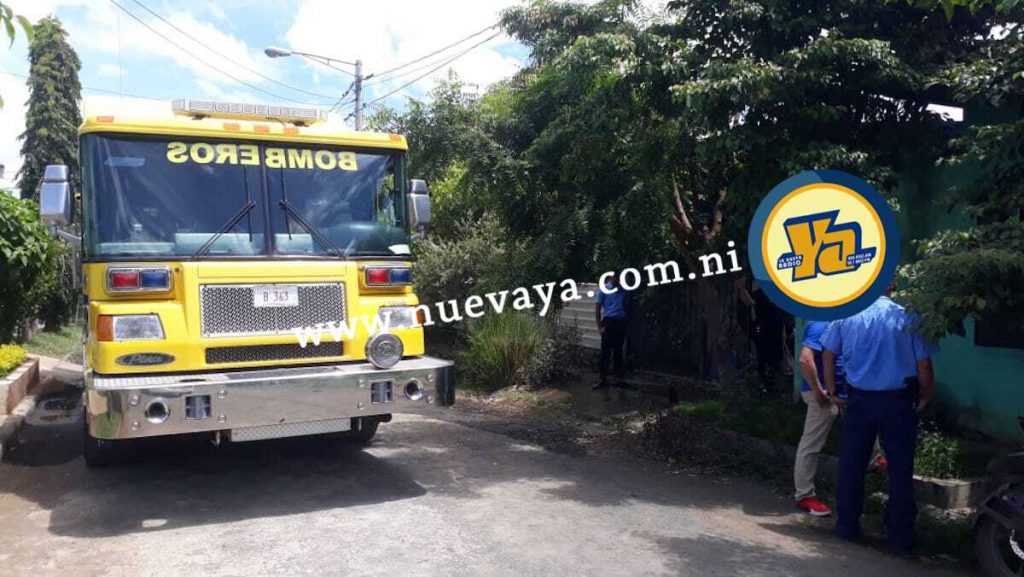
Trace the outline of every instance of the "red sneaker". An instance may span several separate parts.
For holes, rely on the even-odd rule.
[[[805,511],[811,515],[817,517],[826,517],[831,515],[832,511],[829,507],[816,496],[812,496],[799,500],[796,504],[798,508]]]

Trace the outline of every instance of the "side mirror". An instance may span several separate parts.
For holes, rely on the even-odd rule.
[[[411,231],[428,226],[431,222],[431,200],[429,196],[428,188],[425,181],[413,179],[409,181],[409,192],[407,198],[407,205],[408,219]]]
[[[41,219],[44,223],[55,226],[62,226],[70,224],[73,218],[73,207],[71,186],[69,180],[69,171],[67,166],[61,165],[48,165],[45,170],[40,192],[40,213]]]

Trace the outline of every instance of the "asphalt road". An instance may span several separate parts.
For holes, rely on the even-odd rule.
[[[215,446],[191,442],[158,445],[145,463],[112,469],[87,469],[78,455],[81,430],[80,411],[50,406],[33,414],[0,469],[0,575],[239,575],[632,575],[786,575],[871,577],[957,574],[834,540],[826,529],[794,513],[790,501],[755,483],[665,472],[657,463],[612,456],[574,456],[454,422],[441,412],[401,417],[382,427],[376,441],[366,449],[309,439]]]

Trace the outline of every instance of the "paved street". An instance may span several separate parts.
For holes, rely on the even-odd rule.
[[[179,443],[155,447],[153,457],[142,464],[103,470],[87,469],[78,455],[81,430],[80,411],[43,408],[32,417],[0,470],[0,573],[7,575],[559,575],[786,575],[871,577],[955,574],[898,559],[868,548],[840,543],[792,512],[789,501],[754,483],[665,472],[657,462],[568,455],[432,416],[403,416],[382,427],[376,442],[366,450],[310,439],[213,447],[207,444]]]

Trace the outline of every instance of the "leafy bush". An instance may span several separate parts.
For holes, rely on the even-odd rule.
[[[962,444],[959,440],[946,437],[940,432],[932,427],[923,426],[919,433],[915,458],[915,473],[926,476],[943,479],[957,478],[962,476],[966,462],[966,456]]]
[[[562,323],[557,317],[551,317],[546,321],[542,321],[543,328],[541,345],[532,356],[524,369],[524,379],[526,386],[537,387],[550,383],[558,379],[570,376],[575,373],[575,363],[572,361],[578,357],[579,333],[576,326]]]
[[[472,294],[481,294],[490,290],[501,290],[505,276],[505,263],[509,252],[503,239],[505,234],[494,219],[484,219],[478,222],[465,221],[460,227],[464,232],[463,236],[453,240],[440,240],[429,237],[417,242],[415,248],[417,260],[414,266],[414,276],[419,297],[423,303],[435,303],[454,299],[461,300]]]
[[[27,357],[25,350],[19,346],[13,345],[0,345],[0,377],[7,375],[25,361]]]
[[[39,313],[46,296],[52,293],[59,284],[60,269],[57,263],[61,249],[38,218],[38,206],[33,201],[16,199],[6,192],[0,190],[0,343],[12,340],[20,323],[33,318]]]
[[[467,374],[469,383],[482,390],[491,391],[507,387],[537,387],[564,375],[572,365],[565,361],[576,338],[575,328],[567,328],[525,312],[508,312],[500,315],[489,315],[467,324],[467,345],[461,360]]]

